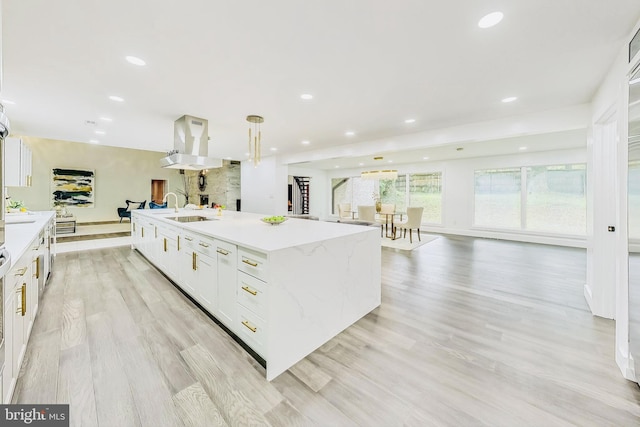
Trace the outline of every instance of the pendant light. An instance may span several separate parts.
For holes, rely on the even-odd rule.
[[[253,160],[254,166],[255,168],[260,163],[261,147],[261,125],[264,121],[263,117],[256,115],[250,115],[245,119],[250,123],[249,128],[249,137],[248,142],[250,155]],[[252,126],[253,128],[253,139],[252,136]]]

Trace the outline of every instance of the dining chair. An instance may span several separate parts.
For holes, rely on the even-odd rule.
[[[376,220],[377,223],[381,225],[381,237],[384,237],[385,226],[387,231],[390,223],[393,231],[393,216],[395,212],[395,204],[382,204],[380,209],[379,216]]]
[[[398,228],[403,234],[403,238],[406,238],[406,231],[409,230],[410,239],[410,243],[412,243],[412,230],[416,228],[417,232],[419,241],[421,240],[420,235],[420,228],[424,207],[407,207],[407,221],[396,224],[393,231],[394,239],[397,237],[395,235]]]
[[[358,205],[358,222],[368,222],[372,224],[376,224],[375,213],[375,206],[371,205],[372,206],[366,205]]]
[[[351,219],[352,217],[351,208],[351,204],[349,203],[341,203],[338,205],[339,217],[340,218]]]

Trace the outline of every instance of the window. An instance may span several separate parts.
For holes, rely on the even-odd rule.
[[[551,165],[530,167],[480,170],[475,172],[475,198],[474,225],[493,228],[516,229],[553,233],[579,235],[586,235],[586,166],[582,164],[571,164],[567,165]]]
[[[442,172],[421,174],[414,174],[410,175],[409,184],[409,206],[416,207],[424,207],[422,219],[422,222],[427,223],[442,224]]]
[[[545,166],[526,168],[527,185],[526,202],[526,229],[534,231],[552,232],[567,234],[586,234],[586,169],[584,164],[576,165]]]
[[[507,228],[521,228],[521,168],[515,168],[504,169],[481,170],[475,172],[475,200],[474,225],[481,226]]]
[[[382,203],[389,204],[395,204],[397,212],[405,212],[408,206],[425,207],[422,219],[423,223],[442,224],[442,173],[437,171],[432,173],[399,175],[396,180],[364,180],[359,177],[332,178],[333,213],[338,215],[338,204],[343,203],[351,203],[352,210],[357,210],[357,205],[372,205],[376,202],[373,197],[374,192],[379,195]]]

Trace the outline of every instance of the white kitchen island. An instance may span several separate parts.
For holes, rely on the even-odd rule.
[[[378,306],[381,301],[381,256],[379,228],[297,219],[292,218],[280,225],[268,225],[259,220],[264,215],[226,211],[220,217],[215,210],[182,210],[177,214],[171,209],[134,210],[132,216],[132,245],[262,359],[266,362],[267,380],[273,379]],[[205,216],[207,221],[177,222],[173,217]]]

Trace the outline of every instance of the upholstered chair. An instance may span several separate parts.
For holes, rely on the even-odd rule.
[[[403,238],[406,238],[406,231],[409,230],[410,239],[410,243],[412,243],[412,230],[416,229],[419,241],[420,241],[420,228],[424,207],[408,207],[407,210],[407,221],[399,223],[395,225],[394,234],[394,239],[397,230],[399,229],[403,234]]]
[[[368,222],[372,224],[376,224],[375,215],[375,206],[371,205],[372,206],[364,205],[358,205],[358,222]]]
[[[339,219],[350,219],[352,218],[351,209],[351,204],[349,203],[340,203],[338,206],[339,215]]]
[[[379,216],[376,220],[377,223],[381,225],[381,237],[383,237],[385,228],[386,227],[388,233],[389,224],[390,226],[391,224],[393,229],[393,215],[395,212],[395,204],[382,204],[380,209]]]

